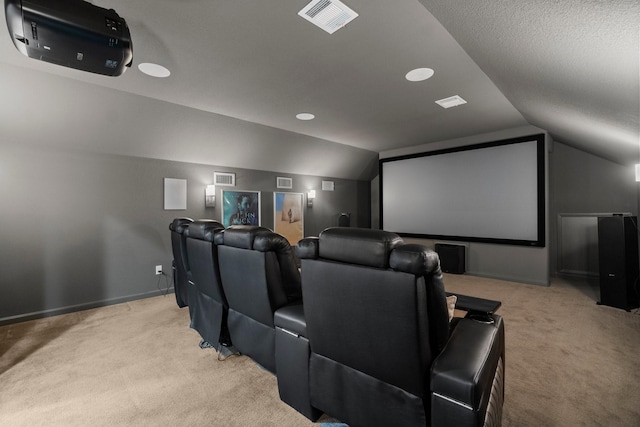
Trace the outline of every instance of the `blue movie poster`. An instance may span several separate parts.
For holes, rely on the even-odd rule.
[[[260,225],[260,192],[252,191],[232,191],[224,190],[222,193],[223,202],[222,211],[222,222],[225,227],[233,225]]]

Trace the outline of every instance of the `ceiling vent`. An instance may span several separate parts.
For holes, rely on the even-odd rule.
[[[341,28],[354,19],[359,15],[340,1],[336,0],[313,0],[297,14],[304,18],[327,32],[331,34]]]
[[[457,95],[456,95],[443,99],[442,99],[435,101],[438,104],[445,109],[461,105],[467,103],[467,101]]]

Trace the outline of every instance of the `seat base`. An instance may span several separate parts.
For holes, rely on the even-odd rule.
[[[233,344],[241,353],[249,357],[266,370],[274,374],[276,373],[275,358],[275,331],[273,328],[254,320],[230,308],[229,310],[228,323],[229,332],[232,338]]]
[[[417,396],[391,384],[379,380],[373,377],[320,355],[311,353],[309,370],[311,403],[317,408],[349,425],[356,425],[372,427],[402,426],[407,427],[423,427],[427,425],[428,416],[422,396]]]

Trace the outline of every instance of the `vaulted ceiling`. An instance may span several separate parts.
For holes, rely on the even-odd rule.
[[[19,122],[22,127],[40,125],[44,129],[66,119],[79,129],[100,119],[128,126],[127,132],[136,134],[135,147],[123,143],[121,153],[215,164],[225,161],[222,143],[191,136],[178,144],[158,143],[164,133],[176,136],[169,128],[197,116],[199,122],[247,124],[256,135],[264,132],[266,141],[286,140],[292,150],[315,147],[309,153],[335,163],[342,158],[476,135],[529,124],[546,130],[559,141],[625,165],[640,161],[640,67],[640,3],[636,0],[397,0],[344,0],[360,16],[331,35],[296,15],[309,2],[305,0],[263,1],[159,0],[93,0],[95,5],[115,9],[130,26],[134,51],[133,67],[119,77],[104,77],[25,58],[13,46],[8,32],[0,36],[0,89],[5,93],[0,108],[0,124],[5,130]],[[155,62],[168,68],[172,75],[163,79],[150,77],[137,70],[138,63]],[[141,127],[153,122],[155,138],[147,138],[130,121],[116,120],[119,111],[136,118]],[[411,82],[404,78],[408,71],[421,67],[432,68],[435,75],[426,81]],[[435,101],[455,95],[463,97],[467,104],[443,110]],[[319,166],[303,172],[340,176],[339,172]],[[302,122],[294,117],[301,112],[312,112],[316,119]],[[37,105],[37,121],[25,118],[25,111]],[[348,153],[332,160],[330,153]],[[159,112],[159,123],[152,120],[153,112]],[[177,117],[174,123],[166,121],[166,115]],[[210,157],[205,144],[212,144]]]

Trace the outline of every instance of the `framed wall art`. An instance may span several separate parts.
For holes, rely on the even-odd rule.
[[[226,227],[233,225],[261,225],[260,210],[260,191],[248,191],[222,190],[222,224]]]
[[[187,210],[187,179],[164,178],[164,210]]]
[[[279,234],[283,235],[289,241],[291,245],[297,244],[304,236],[304,220],[303,213],[304,193],[274,192],[274,231]]]

